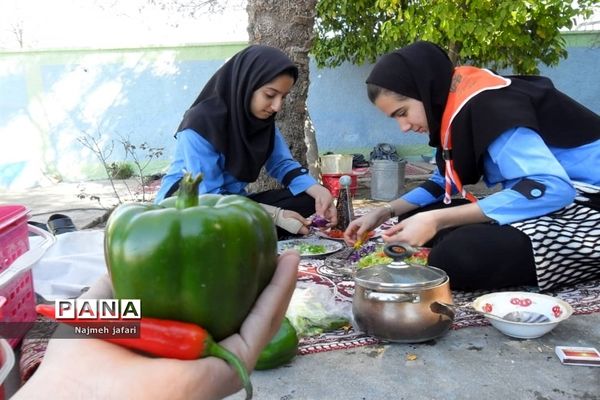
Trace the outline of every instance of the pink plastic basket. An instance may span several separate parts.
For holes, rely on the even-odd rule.
[[[27,226],[28,216],[28,212],[27,208],[21,205],[5,205],[0,207],[0,273],[11,265],[14,260],[29,249],[28,230]]]
[[[42,242],[38,241],[25,252],[15,259],[5,270],[0,273],[0,335],[4,337],[14,349],[36,319],[34,289],[33,284],[32,267],[38,262],[45,252],[55,241],[55,236],[44,230],[25,223],[26,240],[29,241],[27,232],[31,232],[42,237]]]

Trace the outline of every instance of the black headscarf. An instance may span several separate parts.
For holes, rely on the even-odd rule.
[[[225,169],[239,180],[246,182],[256,181],[262,167],[272,152],[275,132],[275,114],[264,120],[256,118],[251,112],[250,105],[253,92],[283,73],[288,71],[293,77],[295,82],[298,75],[298,69],[286,54],[276,48],[260,45],[252,45],[233,56],[212,76],[190,108],[186,112],[178,128],[178,132],[189,128],[195,130],[213,145],[216,150],[225,155]]]
[[[501,89],[485,91],[472,98],[459,113],[454,120],[451,127],[453,148],[452,153],[455,168],[463,184],[477,183],[483,174],[483,156],[489,145],[506,130],[519,126],[527,127],[536,131],[549,146],[568,148],[579,146],[600,139],[600,117],[555,88],[549,78],[534,76],[505,76],[511,80],[511,85]],[[377,63],[368,78],[367,82],[423,102],[429,128],[429,144],[440,149],[440,128],[442,116],[450,88],[454,68],[446,53],[439,47],[432,43],[421,41],[383,56]],[[445,167],[442,158],[442,151],[437,151],[437,165],[443,175]]]

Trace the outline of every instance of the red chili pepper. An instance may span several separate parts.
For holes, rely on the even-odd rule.
[[[243,384],[246,394],[246,399],[252,398],[253,388],[246,367],[236,355],[214,341],[206,330],[195,324],[177,321],[143,317],[139,320],[140,326],[140,338],[109,338],[102,336],[101,339],[127,348],[136,350],[159,357],[189,360],[212,356],[225,360],[236,370]],[[72,326],[98,324],[98,320],[90,322],[74,319],[55,319],[55,306],[48,304],[40,304],[35,307],[37,313],[61,323],[65,323]],[[110,322],[132,322],[134,321],[118,319]]]

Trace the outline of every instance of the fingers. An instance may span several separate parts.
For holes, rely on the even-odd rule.
[[[337,223],[336,210],[334,202],[334,198],[329,190],[323,186],[317,184],[312,186],[308,190],[307,188],[307,193],[312,196],[315,200],[315,211],[317,215],[321,215],[325,217],[333,223]]]
[[[288,306],[296,284],[298,267],[300,259],[298,251],[288,250],[279,257],[277,268],[270,282],[261,294],[240,329],[240,333],[230,336],[219,343],[239,356],[250,372],[253,369],[262,350],[276,333],[280,326]],[[215,382],[222,380],[223,384],[218,392],[220,398],[239,390],[241,384],[232,368],[221,360],[210,358],[201,361],[212,360],[211,373]]]
[[[383,240],[387,243],[395,241],[403,241],[402,234],[404,227],[401,222],[383,231],[381,236]]]
[[[92,285],[89,289],[80,296],[82,298],[86,298],[99,299],[103,298],[108,299],[113,297],[112,284],[108,275],[103,275],[95,282]]]
[[[275,224],[280,227],[291,233],[295,234],[299,233],[304,234],[308,233],[308,228],[306,227],[310,222],[310,221],[301,216],[299,213],[289,210],[283,210],[276,216]]]
[[[307,235],[310,231],[308,227],[304,226],[302,227],[301,227],[299,231],[296,233],[303,235]]]
[[[324,216],[330,221],[328,225],[332,227],[336,226],[338,222],[337,215],[337,211],[335,207],[336,206],[332,204],[327,210],[327,212]]]
[[[333,227],[337,225],[337,211],[334,204],[329,207],[324,209],[324,211],[319,211],[315,206],[315,211],[316,215],[322,216],[322,217],[328,221],[328,222],[325,227]]]
[[[318,199],[315,203],[315,210],[318,215],[321,215],[327,217],[327,219],[331,220],[337,214],[335,206],[332,201],[327,201],[323,199]]]
[[[250,313],[244,322],[240,330],[243,341],[247,344],[248,355],[253,366],[261,350],[270,340],[279,328],[296,285],[298,267],[300,259],[299,254],[295,251],[286,251],[279,258],[278,265],[274,275],[270,283],[261,294]]]
[[[359,231],[361,227],[361,223],[360,219],[354,221],[350,223],[346,230],[344,232],[344,240],[348,245],[353,246],[358,236],[358,231]]]
[[[405,227],[401,224],[397,224],[392,226],[383,232],[383,235],[390,236],[402,231],[404,228]]]

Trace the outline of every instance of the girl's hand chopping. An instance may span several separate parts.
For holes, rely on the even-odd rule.
[[[389,215],[389,211],[383,208],[376,208],[368,213],[352,221],[344,232],[344,240],[347,245],[354,246],[357,240],[366,236],[368,232],[373,230],[388,219]]]
[[[305,192],[315,199],[315,208],[316,214],[330,221],[330,226],[335,226],[337,223],[337,213],[336,208],[333,197],[328,189],[321,185],[315,184],[307,189]]]

